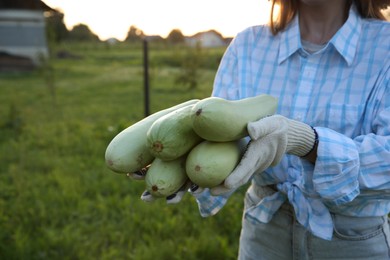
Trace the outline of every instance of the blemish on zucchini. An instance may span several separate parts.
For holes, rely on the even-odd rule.
[[[196,116],[199,116],[202,112],[202,108],[198,109],[196,112]]]

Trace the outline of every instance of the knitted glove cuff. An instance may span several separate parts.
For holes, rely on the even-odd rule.
[[[287,138],[288,138],[286,153],[293,154],[298,156],[303,157],[310,153],[318,140],[318,136],[314,128],[304,123],[297,121],[293,120],[289,120],[289,125]]]

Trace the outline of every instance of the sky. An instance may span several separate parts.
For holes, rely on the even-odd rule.
[[[195,0],[117,0],[43,0],[47,5],[64,13],[64,20],[65,24],[69,30],[75,25],[82,23],[88,25],[89,28],[103,40],[113,37],[119,40],[124,40],[130,27],[132,25],[143,31],[147,35],[158,35],[165,37],[174,29],[179,29],[184,35],[189,36],[202,31],[215,30],[219,32],[225,37],[232,37],[247,27],[268,22],[269,14],[269,2],[265,0]]]

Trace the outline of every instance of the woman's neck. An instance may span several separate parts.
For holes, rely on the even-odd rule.
[[[324,44],[329,41],[338,30],[342,27],[348,16],[348,6],[346,0],[335,0],[319,1],[301,0],[299,3],[299,20],[301,35],[302,39],[317,44]]]

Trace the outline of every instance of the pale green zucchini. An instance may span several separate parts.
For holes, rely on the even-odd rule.
[[[105,161],[108,168],[115,172],[122,173],[129,173],[137,171],[145,167],[151,163],[155,157],[151,153],[147,143],[147,132],[152,124],[159,118],[167,114],[180,108],[194,104],[200,100],[194,99],[179,104],[175,106],[156,112],[149,116],[126,128],[114,137],[106,148],[105,157]]]
[[[146,189],[155,197],[166,197],[176,192],[185,184],[188,179],[185,171],[185,167],[186,155],[171,161],[164,161],[158,158],[153,161],[146,175],[145,179]]]
[[[182,156],[189,152],[192,148],[203,140],[203,139],[196,134],[192,128],[191,109],[193,105],[190,105],[171,112],[156,120],[149,129],[147,133],[147,140],[152,155],[163,160],[173,160]]]
[[[240,140],[227,142],[218,142],[204,141],[193,148],[187,157],[186,164],[186,172],[189,179],[194,183],[204,188],[211,188],[221,184],[234,169],[239,162],[245,150],[246,144],[245,138]]]
[[[205,140],[221,142],[226,142],[240,139],[248,135],[247,129],[247,125],[249,122],[256,121],[264,117],[274,114],[277,108],[277,99],[269,95],[264,94],[253,97],[237,100],[228,100],[216,97],[210,97],[201,100],[194,105],[192,109],[192,114],[193,128],[196,133]]]

